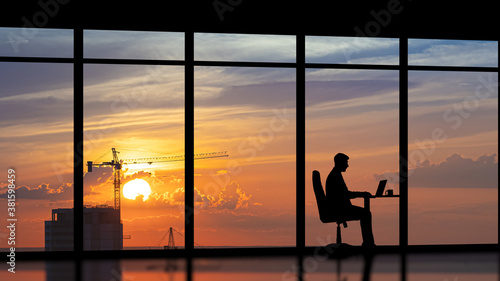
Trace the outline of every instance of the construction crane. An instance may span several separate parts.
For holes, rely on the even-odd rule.
[[[183,234],[176,230],[171,227],[169,229],[159,241],[156,245],[158,248],[168,235],[168,244],[166,245],[164,245],[164,249],[175,249],[177,248],[175,245],[173,232],[175,231],[178,234],[184,238],[185,237]],[[204,247],[203,246],[195,242],[194,243],[194,244],[200,247]]]
[[[118,154],[120,153],[113,147],[112,150],[113,160],[107,162],[95,163],[92,161],[87,161],[88,172],[92,172],[93,167],[113,167],[113,171],[114,201],[114,209],[120,209],[120,199],[121,181],[120,183],[121,175],[121,169],[123,165],[132,164],[147,164],[151,165],[152,163],[181,161],[185,160],[185,156],[172,156],[158,157],[146,158],[124,159],[119,159]],[[214,152],[208,153],[194,154],[194,160],[213,158],[228,157],[227,151],[223,151],[221,152]]]
[[[164,245],[164,249],[176,249],[173,233],[173,229],[174,228],[170,227],[169,232],[168,230],[165,234],[156,245],[157,247],[160,246],[163,241],[167,236],[168,234],[168,243],[165,247]]]

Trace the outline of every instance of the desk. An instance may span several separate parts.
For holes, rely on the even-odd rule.
[[[373,198],[399,198],[399,195],[381,195],[383,196],[378,196],[364,197],[364,208],[368,210],[370,210],[370,199]]]

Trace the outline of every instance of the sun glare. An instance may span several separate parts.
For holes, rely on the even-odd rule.
[[[127,182],[123,187],[123,196],[128,199],[135,200],[137,196],[142,195],[143,195],[143,201],[147,200],[149,196],[151,193],[151,189],[147,181],[146,181],[142,179],[134,179],[134,180]]]

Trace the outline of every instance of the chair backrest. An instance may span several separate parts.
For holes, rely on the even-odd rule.
[[[323,223],[333,222],[334,221],[330,214],[326,197],[321,181],[321,179],[319,171],[315,170],[314,170],[312,174],[313,187],[318,207],[318,208],[320,219]]]

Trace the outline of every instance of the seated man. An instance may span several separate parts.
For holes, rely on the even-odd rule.
[[[355,192],[349,191],[341,173],[346,171],[348,167],[348,156],[342,153],[338,153],[334,158],[334,167],[328,176],[326,182],[326,196],[328,203],[332,206],[333,210],[331,210],[346,220],[360,220],[363,242],[363,246],[370,247],[375,245],[372,230],[372,217],[370,211],[361,207],[352,205],[350,201],[351,198],[365,197],[371,197],[370,192]]]

